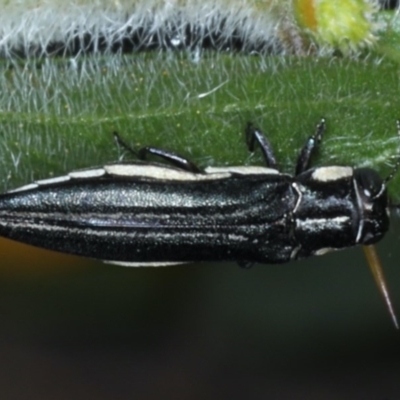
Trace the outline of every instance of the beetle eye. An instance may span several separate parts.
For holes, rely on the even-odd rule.
[[[376,171],[368,168],[361,168],[354,171],[354,177],[359,187],[366,198],[373,199],[378,197],[384,192],[385,186],[383,181]]]

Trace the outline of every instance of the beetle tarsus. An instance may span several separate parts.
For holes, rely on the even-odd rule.
[[[146,160],[148,155],[156,156],[179,168],[189,172],[198,173],[202,172],[200,168],[196,166],[193,162],[173,152],[168,151],[154,147],[144,147],[136,151],[129,145],[125,142],[117,132],[113,132],[114,138],[117,144],[126,150],[131,153],[137,158],[144,161]]]
[[[267,166],[268,167],[276,169],[277,167],[277,163],[271,146],[268,140],[263,132],[259,129],[255,127],[252,123],[248,123],[245,131],[246,139],[246,143],[248,148],[250,152],[254,152],[255,148],[255,143],[257,142],[263,154],[264,159]]]
[[[314,155],[317,150],[322,138],[326,128],[325,120],[323,117],[318,125],[317,125],[315,133],[311,136],[308,139],[301,151],[298,158],[296,168],[295,175],[298,175],[305,171],[309,168],[312,156]]]
[[[137,158],[139,158],[139,156],[138,152],[134,150],[131,146],[126,143],[116,131],[113,132],[114,139],[117,145],[117,146],[121,147],[127,151],[132,154]]]
[[[197,167],[194,163],[187,159],[173,152],[168,151],[154,147],[142,147],[138,152],[138,158],[142,160],[146,160],[148,155],[151,155],[159,157],[171,164],[179,168],[189,172],[198,173],[202,172],[199,167]]]

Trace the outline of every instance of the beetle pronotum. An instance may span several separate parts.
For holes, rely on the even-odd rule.
[[[389,228],[389,208],[386,185],[396,172],[400,163],[400,156],[389,176],[383,180],[373,169],[335,166],[310,168],[310,162],[325,130],[325,120],[321,119],[313,135],[309,137],[299,155],[294,176],[278,172],[273,152],[267,139],[260,130],[249,124],[245,132],[249,150],[253,152],[256,144],[261,148],[266,167],[243,166],[201,169],[190,161],[174,153],[147,146],[136,153],[115,134],[117,142],[136,154],[141,161],[135,162],[108,164],[101,167],[72,172],[64,176],[37,181],[0,195],[0,235],[12,239],[53,250],[90,257],[125,266],[159,266],[198,261],[235,261],[246,267],[254,263],[282,263],[360,244],[364,245],[369,262],[394,322],[398,326],[378,260],[370,246],[381,239]],[[169,164],[150,163],[143,161],[149,153],[161,158]],[[400,122],[397,126],[400,133]]]

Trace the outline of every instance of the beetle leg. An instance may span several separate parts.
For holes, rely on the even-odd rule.
[[[118,145],[124,148],[131,153],[136,157],[141,160],[146,160],[148,155],[153,155],[159,157],[173,165],[183,170],[195,173],[201,173],[202,171],[194,163],[187,159],[175,153],[171,152],[161,149],[153,147],[144,147],[138,150],[135,150],[124,141],[117,132],[113,132],[114,137]]]
[[[298,158],[296,168],[295,175],[298,175],[305,171],[309,168],[310,164],[311,158],[316,151],[317,150],[326,127],[324,118],[323,117],[318,125],[317,125],[315,133],[311,136],[308,139],[301,151]]]
[[[171,152],[161,149],[153,147],[142,147],[138,152],[138,158],[142,160],[146,160],[148,154],[154,155],[159,157],[163,159],[173,165],[181,169],[191,172],[196,173],[200,173],[202,172],[194,163],[187,159],[175,153]]]
[[[245,131],[246,139],[246,143],[248,148],[250,152],[254,152],[255,146],[255,141],[260,147],[265,161],[267,166],[268,167],[276,169],[277,167],[277,163],[271,146],[268,140],[263,132],[257,128],[255,128],[253,124],[249,123],[248,124]]]

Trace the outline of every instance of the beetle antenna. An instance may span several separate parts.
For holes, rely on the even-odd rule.
[[[369,266],[379,290],[385,302],[392,320],[394,324],[396,329],[399,329],[399,326],[396,314],[392,305],[386,280],[383,271],[375,246],[371,245],[363,246],[363,247]]]
[[[395,164],[392,169],[392,170],[388,176],[384,179],[384,184],[387,184],[396,174],[400,167],[400,146],[399,146],[396,163]],[[400,120],[398,120],[396,121],[397,129],[397,133],[400,140]]]

